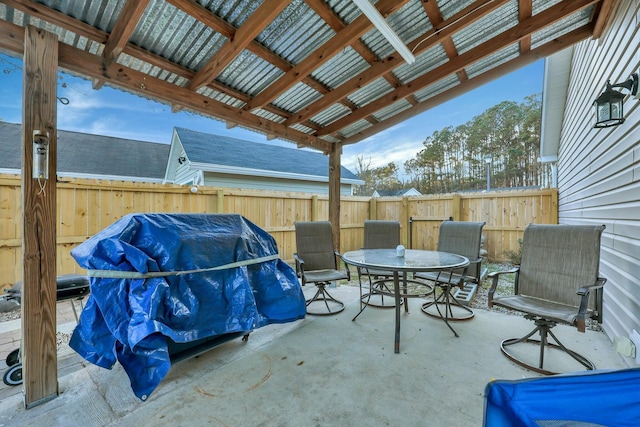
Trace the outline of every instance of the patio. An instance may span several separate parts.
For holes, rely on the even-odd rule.
[[[483,417],[484,388],[491,379],[516,379],[538,376],[508,361],[499,351],[499,341],[530,329],[530,322],[517,316],[477,308],[474,320],[455,324],[461,338],[455,338],[443,322],[420,313],[419,301],[409,300],[410,314],[403,314],[400,354],[393,354],[393,310],[368,307],[355,322],[350,321],[358,309],[358,290],[356,286],[340,285],[331,292],[346,303],[346,311],[334,316],[311,316],[293,323],[270,326],[253,331],[247,343],[234,340],[194,358],[177,363],[145,403],[133,396],[127,376],[119,364],[109,371],[81,361],[68,347],[59,351],[59,397],[25,411],[20,387],[12,393],[3,384],[0,390],[0,425],[54,425],[77,426],[108,425],[223,425],[227,426],[256,425],[303,426],[308,425],[437,425],[460,426],[481,425]],[[627,368],[623,359],[613,350],[606,334],[589,330],[584,334],[576,333],[575,329],[558,326],[555,332],[570,347],[589,356],[599,369]],[[70,311],[58,320],[68,326],[73,319]],[[565,366],[567,372],[580,369],[572,364]],[[305,295],[314,292],[314,287],[306,286]]]

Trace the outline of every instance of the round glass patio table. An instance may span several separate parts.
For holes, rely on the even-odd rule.
[[[400,283],[400,273],[406,279],[406,273],[442,271],[446,272],[465,267],[469,265],[469,259],[460,255],[445,252],[407,249],[403,257],[397,255],[396,249],[363,249],[344,253],[341,257],[346,264],[367,269],[377,269],[393,271],[393,276],[395,304],[395,329],[394,352],[399,354],[400,328],[400,299],[418,296],[401,290]]]

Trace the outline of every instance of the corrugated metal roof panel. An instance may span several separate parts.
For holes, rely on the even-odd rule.
[[[352,0],[326,0],[327,3],[334,12],[347,24],[353,22],[356,18],[362,14],[359,9]]]
[[[514,27],[518,22],[518,0],[510,0],[509,2],[495,10],[493,13],[480,19],[453,35],[453,40],[459,55],[461,55],[469,51],[510,28]]]
[[[405,84],[426,73],[444,64],[448,61],[448,57],[444,49],[441,44],[437,44],[416,57],[416,62],[413,64],[404,64],[394,69],[393,73],[401,82]]]
[[[441,0],[443,1],[438,1],[438,3],[443,19],[447,20],[460,11],[466,7],[473,3],[473,0]]]
[[[411,104],[405,99],[402,99],[395,103],[376,112],[373,117],[379,121],[382,121],[387,119],[410,108]]]
[[[238,57],[227,66],[217,78],[217,80],[230,87],[253,96],[255,96],[263,90],[270,84],[282,76],[284,72],[267,61],[248,51],[243,51]]]
[[[295,112],[308,105],[309,101],[319,98],[320,94],[314,89],[303,83],[298,83],[285,92],[272,102],[272,104],[286,111]]]
[[[199,1],[215,14],[236,28],[240,27],[255,11],[262,3],[262,0],[254,0],[249,2],[242,0],[215,0],[211,1],[203,0]]]
[[[299,63],[306,58],[328,40],[334,36],[335,32],[301,0],[294,0],[285,9],[258,37],[258,41],[283,58],[294,65]]]
[[[392,91],[393,88],[384,78],[380,77],[369,84],[356,91],[352,94],[348,96],[348,100],[354,103],[359,107],[366,105],[383,95]]]
[[[484,73],[510,60],[517,58],[520,52],[518,43],[515,43],[500,50],[467,67],[466,71],[469,78],[472,78]]]
[[[253,111],[253,115],[254,114],[259,117],[278,123],[280,123],[284,122],[285,118],[279,115],[269,111],[263,110],[265,109],[258,108]]]
[[[236,98],[227,94],[222,93],[216,90],[212,89],[208,87],[202,87],[198,92],[203,95],[213,99],[219,102],[232,106],[236,108],[242,108],[245,104],[243,101]]]
[[[348,46],[316,70],[311,74],[314,78],[326,86],[330,89],[334,89],[346,81],[370,67],[369,63],[366,61],[352,48]]]
[[[594,6],[590,6],[571,16],[559,21],[540,31],[533,34],[532,33],[531,40],[532,49],[551,41],[556,38],[586,24],[590,21]]]
[[[298,123],[293,125],[292,124],[291,128],[304,133],[308,134],[312,134],[316,131],[313,129],[308,127],[303,125],[303,124]]]
[[[343,105],[338,103],[332,105],[310,119],[312,122],[317,123],[322,126],[325,126],[345,116],[351,112],[351,110]]]
[[[552,6],[556,4],[561,2],[563,0],[537,0],[532,2],[532,15],[535,15],[540,13]]]
[[[439,81],[415,93],[414,96],[419,102],[423,102],[439,94],[460,84],[460,82],[457,75],[453,74],[446,77],[446,78]]]
[[[347,137],[351,136],[368,128],[372,126],[372,124],[365,120],[359,120],[347,126],[340,130],[339,134],[342,136]]]

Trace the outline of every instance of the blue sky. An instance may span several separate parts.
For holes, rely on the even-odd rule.
[[[265,135],[242,128],[227,129],[225,123],[188,112],[172,113],[169,106],[105,86],[99,90],[92,89],[90,81],[61,73],[58,82],[58,96],[68,98],[70,102],[66,105],[58,104],[58,129],[162,143],[170,143],[173,127],[180,127],[262,143],[273,144],[296,148],[293,143],[278,140],[267,141]],[[358,155],[370,161],[372,167],[383,166],[394,160],[403,172],[402,164],[423,148],[422,142],[436,130],[465,123],[492,106],[506,100],[520,102],[527,96],[542,92],[544,62],[541,60],[429,110],[356,144],[346,146],[343,151],[342,164],[355,172]],[[13,123],[20,123],[22,114],[22,64],[19,59],[0,54],[0,120]]]

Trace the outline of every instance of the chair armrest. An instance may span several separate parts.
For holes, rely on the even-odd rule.
[[[465,276],[461,282],[461,286],[463,286],[463,282],[474,282],[479,283],[480,281],[480,277],[477,277],[465,274]],[[469,266],[467,268],[467,272],[470,266],[475,265],[482,263],[483,257],[478,257],[478,258],[474,260],[470,260]]]
[[[306,282],[304,275],[304,261],[303,259],[299,257],[297,253],[294,253],[295,266],[296,276],[301,278],[302,286],[304,286]]]
[[[596,301],[595,308],[596,314],[595,318],[598,322],[602,322],[602,294],[601,290],[606,282],[607,279],[603,278],[598,278],[594,284],[582,287],[577,291],[577,295],[581,296],[581,300],[576,320],[578,330],[581,332],[585,332],[586,328],[586,314],[588,310],[589,299],[591,291],[595,291],[596,297],[595,295]]]
[[[342,258],[341,254],[337,251],[334,251],[335,256],[342,261],[343,265],[344,265],[347,276],[347,280],[349,281],[351,280],[351,276],[349,266]]]
[[[518,274],[519,270],[519,267],[508,270],[500,271],[493,272],[488,274],[486,277],[492,279],[492,283],[488,292],[488,307],[492,309],[493,303],[493,297],[499,281],[499,276],[505,274]]]

